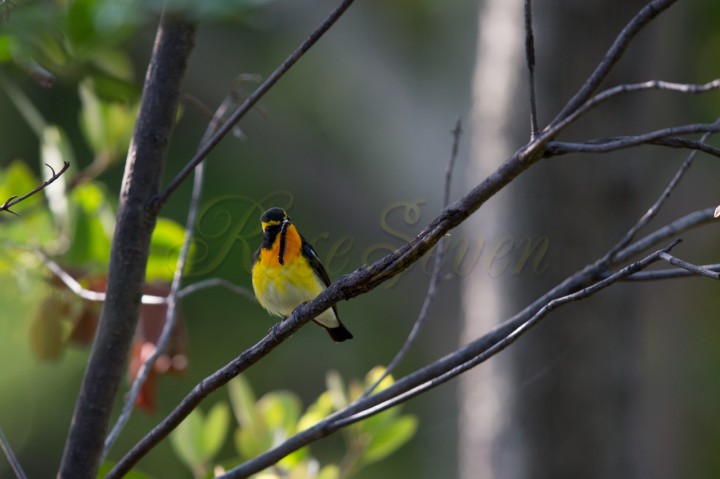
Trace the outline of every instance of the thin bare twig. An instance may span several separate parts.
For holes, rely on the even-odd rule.
[[[716,133],[720,132],[720,121],[716,121],[712,123],[691,124],[665,128],[642,134],[636,135],[597,139],[584,142],[571,142],[551,141],[547,143],[547,152],[552,156],[557,156],[570,153],[604,153],[637,146],[644,144],[653,144],[661,140],[669,138],[677,135],[684,135],[702,133]]]
[[[28,479],[20,463],[19,462],[1,428],[0,429],[0,447],[3,451],[17,479]]]
[[[361,414],[347,416],[338,421],[338,427],[343,427],[392,407],[406,401],[430,388],[434,387],[487,360],[512,344],[531,328],[536,325],[551,312],[564,305],[587,298],[617,282],[628,277],[637,272],[641,271],[657,261],[681,241],[676,240],[665,248],[657,251],[636,262],[630,264],[608,277],[578,291],[558,298],[553,299],[540,309],[529,319],[521,324],[501,340],[497,342],[470,361],[466,362],[442,375],[438,376],[427,382],[379,404]]]
[[[244,297],[252,301],[257,302],[257,300],[253,292],[246,288],[232,283],[226,280],[219,278],[208,278],[210,279],[203,280],[184,287],[178,292],[178,298],[183,298],[189,295],[197,292],[203,289],[214,287],[222,287],[234,293]]]
[[[679,234],[710,223],[714,221],[713,214],[713,208],[706,208],[686,215],[662,227],[629,245],[614,255],[614,264],[621,264],[651,248],[676,236]]]
[[[614,66],[620,59],[633,39],[644,27],[661,13],[674,4],[678,0],[654,0],[643,7],[623,29],[595,69],[580,89],[570,100],[550,124],[552,126],[561,121],[579,108],[605,80]]]
[[[698,273],[682,268],[673,268],[669,269],[665,269],[639,272],[625,278],[625,281],[652,281],[683,278],[696,277]],[[715,272],[720,272],[720,264],[712,264],[710,265],[703,265],[699,267],[702,269]]]
[[[70,289],[75,294],[84,300],[96,302],[104,302],[106,298],[106,293],[89,290],[85,288],[71,275],[52,259],[43,251],[39,249],[33,249],[39,256],[48,269]],[[142,295],[142,304],[165,304],[167,301],[166,297],[151,295]]]
[[[553,137],[572,123],[573,123],[581,116],[602,103],[622,94],[653,90],[667,91],[688,94],[702,94],[720,89],[720,78],[703,84],[677,83],[658,80],[651,80],[643,82],[630,84],[623,84],[605,90],[592,97],[585,102],[561,121],[553,124],[546,129],[548,134]]]
[[[63,167],[57,172],[48,164],[45,165],[51,170],[52,174],[50,178],[29,192],[19,197],[15,194],[6,200],[4,204],[0,205],[0,212],[5,211],[17,216],[20,216],[18,214],[10,209],[14,206],[41,191],[58,179],[70,166],[70,162],[63,162]]]
[[[669,137],[651,141],[649,144],[654,145],[665,146],[670,148],[685,149],[690,149],[700,151],[715,157],[720,158],[720,148],[715,147],[708,144],[697,141],[674,137]]]
[[[628,231],[625,235],[609,252],[607,256],[608,260],[613,261],[616,254],[632,242],[638,231],[648,224],[657,214],[672,192],[677,186],[686,172],[692,164],[697,154],[698,150],[692,150],[664,190],[655,202],[639,220]],[[701,143],[705,143],[710,135],[710,133],[705,133],[700,140]]]
[[[106,298],[106,293],[90,290],[85,288],[71,275],[47,255],[44,251],[37,249],[31,249],[39,255],[46,267],[74,293],[81,298],[88,301],[99,302],[104,302]],[[252,291],[244,287],[232,283],[226,280],[218,278],[211,278],[188,285],[182,288],[178,293],[178,298],[183,298],[207,288],[218,287],[222,287],[234,293],[253,301],[257,301]],[[168,298],[164,296],[160,296],[144,294],[141,300],[142,304],[149,305],[167,304]],[[12,246],[21,247],[18,244]]]
[[[431,276],[428,288],[419,313],[407,338],[399,350],[390,362],[383,373],[371,386],[366,389],[361,398],[368,397],[384,379],[390,375],[405,356],[416,340],[428,314],[430,306],[435,296],[442,266],[447,238],[443,237],[437,244]],[[452,176],[459,148],[459,142],[462,132],[462,121],[459,117],[452,132],[453,138],[451,152],[445,175],[443,205],[443,209],[449,205]]]
[[[660,256],[664,261],[698,275],[704,276],[716,280],[720,279],[720,272],[714,271],[707,268],[695,265],[680,259],[672,255],[667,252],[663,252]]]
[[[537,110],[536,92],[535,71],[535,52],[534,37],[532,21],[532,0],[525,0],[525,31],[526,39],[525,44],[526,62],[528,70],[529,95],[530,107],[530,137],[532,141],[537,137],[539,129]]]
[[[198,164],[204,160],[221,139],[233,129],[235,125],[274,85],[336,22],[352,4],[355,0],[343,0],[333,12],[325,18],[319,27],[309,35],[305,41],[287,57],[285,61],[249,96],[245,100],[228,119],[202,147],[160,194],[158,194],[154,202],[155,207],[158,211],[169,197],[190,174]]]

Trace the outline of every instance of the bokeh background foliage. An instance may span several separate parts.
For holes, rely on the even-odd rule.
[[[258,213],[268,206],[285,206],[306,237],[312,240],[333,279],[401,244],[439,211],[443,177],[455,117],[469,114],[479,1],[373,0],[358,3],[241,124],[210,156],[188,282],[217,276],[249,288],[250,254],[259,242]],[[0,216],[0,365],[0,423],[30,477],[51,477],[57,469],[87,355],[88,318],[97,314],[97,305],[81,301],[52,280],[32,248],[40,247],[90,288],[101,290],[124,160],[162,1],[58,0],[4,0],[0,6],[0,200],[31,189],[63,159],[72,162],[71,170],[46,193],[19,205],[20,218]],[[203,477],[217,462],[227,466],[259,445],[242,436],[254,427],[266,434],[271,423],[281,436],[337,406],[338,397],[353,396],[373,365],[386,363],[407,334],[420,306],[428,277],[426,261],[375,292],[338,307],[355,340],[333,345],[320,329],[309,326],[192,415],[176,434],[140,463],[136,477]],[[172,8],[200,19],[200,30],[184,88],[186,92],[169,156],[166,179],[178,171],[195,150],[209,118],[200,104],[213,109],[235,85],[240,97],[253,89],[255,75],[266,76],[335,5],[329,0],[294,2],[283,0],[175,0]],[[385,443],[364,449],[354,477],[457,477],[457,409],[454,383],[413,400],[403,409],[329,438],[286,459],[328,479],[336,476],[340,462],[370,427]],[[195,384],[266,333],[272,321],[254,302],[214,288],[182,300],[184,337],[175,352],[190,361],[178,376],[154,378],[155,400],[134,416],[109,457],[118,458]],[[695,446],[684,446],[678,470],[692,470],[692,477],[716,477],[720,467],[712,446],[720,435],[717,407],[717,325],[695,320],[681,335],[682,360],[667,361],[668,334],[649,337],[647,364],[654,392],[666,389],[668,400],[663,409],[674,413],[656,427],[678,432]],[[505,237],[549,238],[547,266],[553,274],[553,255],[562,255],[562,240],[548,231],[519,227],[483,238],[470,238],[457,231],[451,240],[444,281],[426,329],[397,374],[401,374],[450,350],[458,342],[459,280],[468,269],[481,268],[495,275],[490,252]],[[673,41],[687,50],[673,80],[701,82],[718,76],[720,4],[714,0],[679,1]],[[168,203],[154,237],[147,280],[159,289],[171,277],[191,188],[185,184]],[[676,338],[677,316],[705,317],[715,311],[713,285],[693,283],[680,293],[695,309],[655,307],[676,317],[657,321],[661,330]],[[718,169],[703,162],[696,188],[679,191],[673,213],[685,211],[701,191],[703,205],[719,199],[709,193]],[[562,340],[556,362],[571,361],[591,335],[579,320],[577,337]],[[678,109],[688,115],[719,112],[717,96]],[[645,171],[642,186],[663,184],[672,168]],[[526,382],[540,385],[557,367],[544,365]],[[505,275],[538,275],[532,268],[508,269]],[[456,169],[460,178],[469,160],[464,152]],[[644,296],[655,296],[653,286],[635,286]],[[617,31],[597,17],[592,27]],[[662,381],[666,375],[681,382],[675,388]],[[571,3],[557,0],[551,8],[565,8]],[[0,477],[11,473],[0,460]],[[459,194],[466,186],[459,180],[453,190]],[[704,259],[713,245],[696,253]],[[551,82],[553,71],[539,72]]]
[[[0,119],[0,195],[6,197],[32,189],[55,167],[68,160],[72,168],[46,192],[18,206],[19,217],[0,217],[3,246],[0,256],[0,272],[3,276],[0,359],[9,366],[0,375],[0,422],[30,477],[51,477],[58,466],[99,305],[81,300],[51,276],[33,249],[41,248],[88,289],[102,291],[124,158],[131,136],[145,68],[162,2],[84,0],[48,2],[18,1],[1,3],[0,58]],[[415,64],[392,72],[396,55],[377,56],[362,34],[373,10],[359,9],[360,18],[334,33],[285,80],[214,154],[209,167],[187,282],[217,276],[249,288],[249,256],[259,243],[258,213],[268,206],[285,206],[324,259],[332,277],[349,271],[363,260],[394,247],[436,211],[449,138],[446,132],[464,97],[458,93],[454,105],[442,105],[445,124],[422,145],[396,146],[385,130],[362,126],[358,119],[397,114],[385,107],[386,98],[373,98],[367,94],[382,84],[388,97],[402,96],[404,115],[428,118],[403,134],[433,131],[435,120],[415,111],[439,74],[428,75],[410,88],[402,83],[432,59],[413,51],[407,38],[442,34],[442,26],[475,7],[452,8],[438,25],[430,21],[436,5],[412,6],[413,16],[405,18],[399,5],[390,8],[402,31],[384,27],[384,35]],[[341,350],[318,328],[308,327],[243,380],[248,394],[245,408],[259,410],[254,426],[238,427],[239,394],[222,395],[189,418],[175,436],[139,465],[138,477],[203,477],[217,463],[231,463],[275,441],[241,438],[285,414],[284,435],[310,423],[358,394],[372,365],[388,361],[417,312],[390,301],[390,291],[382,291],[377,299],[362,299],[353,309],[340,305],[344,319],[364,342]],[[168,177],[187,161],[208,121],[207,112],[235,86],[240,96],[252,90],[257,77],[267,74],[332,7],[331,1],[302,6],[289,2],[220,0],[204,2],[171,1],[172,9],[198,17],[201,27],[168,164]],[[182,345],[173,351],[189,361],[174,377],[153,378],[139,405],[147,414],[137,412],[109,457],[120,455],[195,383],[268,331],[272,321],[255,303],[218,289],[184,299]],[[416,434],[417,418],[391,411],[323,442],[288,459],[294,477],[335,477],[352,469],[354,477],[372,477],[379,461],[391,455],[398,463],[385,460],[382,471],[444,470],[436,459],[417,460],[417,448],[431,448],[452,463],[454,441],[414,441],[413,449],[400,447]],[[180,244],[189,191],[187,185],[169,202],[153,237],[147,283],[159,294],[172,273]],[[412,165],[414,155],[429,147],[426,197],[419,197],[413,181],[377,180],[371,169],[386,164],[395,175],[402,167],[384,160],[393,154]],[[428,277],[418,268],[392,287],[418,296]],[[363,67],[350,60],[338,41],[348,42],[355,55],[377,63],[372,70],[387,73],[385,78],[362,74]],[[454,418],[449,415],[429,425],[453,438]],[[440,342],[424,346],[426,355],[453,343],[452,326]],[[388,217],[398,231],[384,231],[379,217],[396,202]],[[441,397],[412,407],[415,413],[441,405]],[[369,97],[359,112],[350,102],[359,95]],[[384,333],[375,336],[369,318],[378,318]],[[349,66],[354,69],[342,81],[335,76]],[[440,46],[423,39],[441,59]],[[0,476],[11,473],[2,462]],[[472,51],[472,38],[462,47]]]

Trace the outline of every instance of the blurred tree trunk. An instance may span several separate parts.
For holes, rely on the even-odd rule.
[[[163,12],[157,32],[153,53],[146,75],[140,108],[126,162],[108,268],[107,293],[81,389],[79,393],[65,449],[57,477],[64,479],[88,479],[97,477],[113,407],[128,358],[131,342],[136,330],[143,292],[151,238],[159,212],[152,204],[159,191],[165,158],[176,118],[180,96],[180,88],[187,64],[187,60],[194,45],[196,24]]]
[[[641,368],[640,318],[644,307],[637,289],[620,285],[592,300],[565,307],[505,352],[464,377],[461,388],[460,465],[463,479],[520,478],[604,478],[667,477],[657,471],[672,471],[673,455],[651,458],[652,438],[643,437],[640,410],[645,401]],[[648,181],[646,168],[658,165],[643,160],[647,148],[619,155],[557,159],[539,164],[486,205],[479,218],[469,222],[465,233],[478,243],[485,241],[484,254],[464,282],[464,341],[471,340],[518,311],[569,274],[606,252],[649,206],[661,189]],[[478,44],[474,82],[473,149],[469,182],[476,184],[529,138],[529,128],[522,0],[486,0],[480,9]],[[550,0],[534,4],[538,107],[541,129],[581,85],[624,25],[647,2],[635,0],[586,0],[581,2]],[[629,95],[589,115],[565,137],[583,139],[641,132],[673,117],[661,97]],[[609,85],[663,77],[664,66],[672,65],[673,49],[662,48],[676,35],[679,18],[676,7],[639,36],[609,80]],[[520,274],[512,273],[523,251],[522,239],[528,235],[533,243],[545,235],[550,246],[539,268],[533,269],[536,249]],[[513,250],[504,262],[490,262],[502,238],[512,241]]]

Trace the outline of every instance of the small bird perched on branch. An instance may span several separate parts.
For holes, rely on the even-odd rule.
[[[252,259],[252,281],[255,294],[259,302],[270,314],[287,318],[296,307],[315,298],[330,285],[330,279],[313,248],[299,233],[283,208],[274,207],[264,212],[260,218],[263,235],[261,246],[254,253]],[[316,317],[313,321],[324,328],[335,342],[340,342],[352,339],[352,335],[339,320],[336,307],[334,306]]]

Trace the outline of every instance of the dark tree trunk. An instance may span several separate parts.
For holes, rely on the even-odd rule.
[[[114,403],[127,361],[130,344],[136,328],[143,289],[151,235],[155,225],[157,213],[151,203],[158,192],[167,148],[175,122],[182,81],[188,57],[194,42],[195,26],[164,15],[159,28],[153,53],[146,77],[140,111],[126,163],[108,273],[107,299],[104,304],[96,336],[76,406],[58,477],[70,479],[92,479],[96,477]]]

